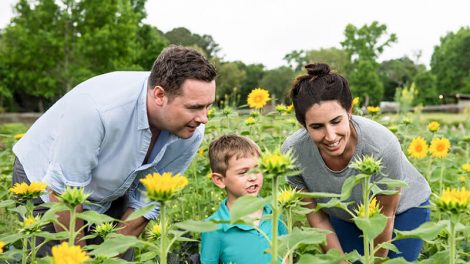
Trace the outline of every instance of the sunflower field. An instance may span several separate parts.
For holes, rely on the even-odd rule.
[[[281,258],[286,263],[353,263],[357,261],[364,263],[410,263],[403,259],[377,259],[373,253],[381,247],[394,250],[390,242],[374,246],[373,240],[384,227],[383,216],[375,198],[366,193],[364,201],[355,211],[348,212],[360,222],[374,223],[363,228],[365,251],[364,255],[354,252],[342,255],[334,251],[322,253],[320,245],[325,242],[326,232],[308,227],[304,216],[310,211],[304,207],[301,199],[305,197],[331,197],[330,203],[322,204],[323,207],[334,206],[348,210],[342,198],[345,194],[313,193],[301,193],[289,187],[285,180],[285,175],[293,175],[296,169],[291,155],[280,153],[279,148],[287,136],[300,128],[293,112],[293,107],[285,105],[266,106],[270,99],[268,91],[258,87],[248,95],[247,104],[243,110],[228,106],[210,109],[204,141],[197,154],[184,175],[173,175],[169,173],[147,175],[141,181],[152,204],[131,214],[128,219],[135,219],[152,210],[158,202],[160,206],[160,215],[157,221],[152,221],[139,238],[117,234],[117,219],[89,211],[75,213],[76,206],[87,202],[87,194],[83,189],[67,188],[59,198],[59,202],[43,204],[48,210],[41,217],[32,213],[36,205],[33,201],[47,190],[47,185],[39,182],[11,186],[11,176],[14,159],[11,148],[27,129],[27,124],[5,124],[0,126],[0,263],[128,263],[120,258],[130,249],[134,249],[134,263],[197,263],[199,248],[200,233],[217,229],[217,223],[204,220],[214,212],[226,194],[212,183],[207,151],[210,142],[223,134],[236,133],[252,138],[263,150],[259,168],[266,178],[260,197],[241,197],[233,207],[230,222],[254,225],[244,217],[268,203],[273,207],[272,218],[282,215],[289,234],[279,237],[275,234],[269,243],[274,264]],[[432,212],[431,221],[412,231],[398,231],[393,239],[418,238],[426,241],[417,263],[470,263],[470,115],[469,111],[459,115],[456,121],[429,118],[424,114],[418,112],[400,115],[390,115],[382,114],[379,107],[360,108],[359,98],[353,100],[354,114],[363,115],[382,124],[395,134],[401,143],[402,150],[430,184],[433,193],[430,199]],[[366,184],[371,175],[380,171],[380,161],[367,156],[350,164],[364,175],[363,180]],[[89,245],[82,247],[77,238],[78,234],[74,227],[75,219],[82,219],[91,232],[85,239],[100,237],[104,242],[98,245]],[[70,211],[70,228],[64,227],[62,232],[50,233],[43,230],[44,225],[57,222],[56,213],[61,211]],[[36,257],[38,247],[36,241],[58,240],[62,243],[52,247],[52,256]],[[390,186],[402,186],[402,182],[390,182]]]

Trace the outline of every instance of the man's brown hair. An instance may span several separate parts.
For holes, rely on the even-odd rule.
[[[210,82],[216,79],[216,71],[214,66],[210,62],[194,49],[175,45],[171,45],[162,51],[153,64],[148,82],[149,87],[161,86],[170,98],[181,94],[181,87],[184,81],[188,79]]]

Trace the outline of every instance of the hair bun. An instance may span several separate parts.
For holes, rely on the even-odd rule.
[[[321,63],[317,63],[319,64],[309,64],[305,66],[309,75],[316,77],[320,77],[326,75],[330,73],[330,68],[327,64]]]

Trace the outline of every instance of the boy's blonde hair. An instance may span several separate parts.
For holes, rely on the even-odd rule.
[[[213,173],[218,173],[224,176],[228,167],[228,162],[232,157],[236,157],[236,159],[243,158],[251,156],[261,156],[261,151],[258,145],[251,139],[246,137],[233,134],[224,135],[213,141],[211,143],[209,147],[209,156],[211,169]]]

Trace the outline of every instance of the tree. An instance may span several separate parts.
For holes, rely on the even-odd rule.
[[[346,38],[341,44],[348,56],[349,61],[349,65],[347,70],[352,91],[355,96],[363,97],[368,96],[373,104],[378,104],[383,96],[383,85],[377,73],[379,66],[377,62],[378,56],[382,54],[385,48],[398,40],[395,34],[388,35],[386,26],[375,21],[368,25],[364,25],[360,29],[351,24],[347,25],[344,33]],[[361,78],[369,78],[367,81]]]
[[[290,67],[282,66],[281,67],[266,71],[263,77],[260,82],[260,86],[270,91],[272,97],[276,99],[277,103],[288,103],[288,92],[291,87],[295,74],[293,70]]]
[[[462,27],[456,32],[451,32],[440,39],[440,45],[435,47],[431,60],[431,70],[436,78],[436,84],[438,92],[442,94],[459,93],[470,93],[470,27]]]
[[[61,32],[52,30],[60,25],[60,10],[54,0],[39,0],[33,8],[28,0],[20,0],[15,7],[15,11],[17,15],[3,32],[0,45],[0,59],[2,62],[1,73],[2,77],[0,83],[3,99],[14,98],[21,110],[24,108],[31,108],[35,110],[44,110],[44,101],[41,99],[51,99],[58,95],[60,90],[58,88],[62,75],[62,60],[64,52],[62,48],[62,37]],[[38,98],[33,106],[27,102],[30,96]],[[15,107],[11,100],[9,103],[5,102],[11,107]]]
[[[412,81],[414,77],[417,73],[420,66],[416,65],[412,60],[407,57],[402,58],[389,60],[381,63],[378,70],[378,73],[382,81],[384,88],[384,100],[388,101],[392,101],[394,98],[395,92],[398,87],[403,87],[410,86]],[[425,67],[422,64],[421,67]]]
[[[255,88],[259,87],[262,79],[265,73],[265,68],[263,64],[250,64],[244,66],[245,76],[246,76],[241,85],[240,90],[240,104],[243,105],[247,104],[247,98],[249,93]]]
[[[430,104],[440,104],[439,95],[436,85],[436,77],[432,73],[432,72],[423,68],[420,68],[415,76],[413,81],[415,84],[418,95],[416,99],[416,103],[419,104],[429,105]]]
[[[347,73],[346,70],[349,62],[347,54],[344,50],[332,47],[333,48],[323,48],[319,50],[310,50],[306,52],[306,57],[307,63],[325,63],[329,65],[332,69],[344,76],[347,77]]]
[[[30,111],[44,111],[44,103],[48,104],[68,91],[78,83],[95,75],[117,70],[136,70],[149,69],[154,59],[168,42],[156,28],[142,23],[145,13],[145,0],[105,0],[101,1],[85,0],[40,0],[34,1],[20,0],[15,7],[16,15],[0,36],[0,77],[0,102],[12,109]]]
[[[217,60],[215,64],[218,73],[217,82],[217,99],[219,102],[222,101],[226,104],[233,106],[238,105],[241,99],[239,91],[242,84],[246,78],[246,74],[244,70],[244,64],[241,62],[221,62]]]
[[[200,35],[193,33],[187,29],[183,27],[179,27],[165,33],[165,37],[168,39],[171,44],[175,44],[180,45],[192,47],[196,46],[202,49],[207,57],[210,59],[217,56],[217,54],[220,50],[219,46],[213,39],[210,35]]]

